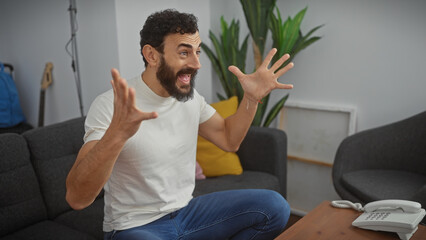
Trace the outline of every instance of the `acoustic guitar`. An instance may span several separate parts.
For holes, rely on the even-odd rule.
[[[41,83],[40,97],[39,104],[39,112],[38,127],[42,127],[44,124],[44,119],[45,101],[45,93],[47,88],[52,84],[53,80],[52,75],[53,63],[47,61],[44,71]]]

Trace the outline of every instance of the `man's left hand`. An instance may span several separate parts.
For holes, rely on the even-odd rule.
[[[280,69],[279,69],[290,57],[289,53],[284,55],[272,65],[272,67],[268,69],[268,67],[273,57],[276,53],[277,49],[273,48],[268,54],[262,63],[259,67],[254,73],[250,74],[246,74],[242,73],[238,67],[234,66],[230,66],[228,69],[237,77],[240,82],[245,94],[250,100],[258,102],[264,97],[270,93],[274,89],[292,89],[294,85],[290,84],[283,84],[278,82],[278,79],[295,65],[291,62],[287,64],[287,65]]]

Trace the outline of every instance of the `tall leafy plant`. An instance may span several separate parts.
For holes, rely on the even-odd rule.
[[[290,58],[287,63],[291,62],[296,54],[313,43],[319,40],[321,37],[309,37],[317,30],[324,25],[319,25],[311,30],[305,35],[302,34],[300,27],[302,21],[307,10],[307,6],[294,16],[294,18],[288,17],[286,21],[282,20],[280,11],[276,7],[276,15],[271,13],[268,27],[272,33],[273,44],[272,46],[278,50],[276,55],[274,57],[273,61],[277,60],[286,53],[290,53]]]
[[[265,46],[267,38],[268,28],[268,22],[274,8],[276,4],[276,0],[258,0],[254,1],[250,0],[240,0],[244,13],[249,30],[253,40],[253,47],[254,57],[256,69],[261,65],[264,53]]]
[[[227,69],[231,65],[236,65],[241,71],[245,71],[245,66],[247,50],[248,40],[249,35],[247,34],[243,41],[241,47],[239,47],[239,33],[240,29],[239,25],[239,21],[232,20],[230,24],[226,23],[222,15],[221,20],[221,35],[219,39],[210,30],[209,35],[214,47],[215,53],[206,45],[202,43],[201,47],[208,56],[212,63],[213,67],[219,78],[226,95],[226,98],[217,92],[217,95],[220,100],[224,100],[237,95],[239,102],[241,101],[244,93],[242,88],[237,78]]]
[[[276,14],[271,14],[268,22],[268,26],[272,33],[273,47],[277,49],[277,53],[274,57],[272,62],[276,61],[285,54],[289,52],[290,58],[281,66],[284,66],[292,61],[296,54],[308,46],[320,39],[320,37],[310,37],[313,33],[323,25],[321,25],[316,27],[309,31],[307,35],[303,35],[300,29],[301,23],[307,10],[307,7],[296,14],[295,18],[288,17],[286,21],[282,20],[280,11],[276,7]],[[263,126],[267,128],[276,117],[284,105],[290,94],[287,94],[278,101],[270,110],[264,121]],[[270,96],[269,93],[263,100],[264,104],[259,107],[252,125],[260,126],[264,117]]]
[[[309,31],[306,35],[301,34],[300,25],[308,8],[302,9],[294,18],[288,17],[284,22],[279,10],[276,6],[276,0],[240,0],[252,40],[255,65],[256,70],[262,62],[264,53],[268,30],[272,32],[273,47],[278,49],[278,53],[274,57],[273,62],[288,52],[291,57],[283,66],[293,60],[296,54],[310,45],[320,39],[320,37],[310,37],[314,32],[322,26],[318,26]],[[220,80],[228,98],[232,96],[238,96],[240,102],[242,98],[243,92],[240,83],[226,68],[230,65],[234,65],[244,71],[245,67],[245,59],[247,47],[247,36],[244,41],[241,48],[238,47],[239,24],[233,20],[229,28],[223,18],[221,18],[222,28],[221,45],[212,32],[210,32],[210,37],[216,50],[216,56],[206,45],[202,45],[203,50],[207,53]],[[259,105],[254,119],[252,125],[268,127],[277,116],[280,110],[284,105],[289,96],[288,94],[283,97],[273,105],[266,115],[266,111],[268,107],[270,95],[269,94],[262,99],[262,104]],[[236,23],[236,27],[231,31],[231,26]],[[219,99],[223,100],[225,98],[218,94]],[[227,38],[231,36],[234,37],[234,41]],[[272,11],[276,8],[276,14]]]

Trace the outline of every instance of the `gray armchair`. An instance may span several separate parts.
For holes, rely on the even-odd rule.
[[[373,201],[385,199],[402,199],[416,201],[421,203],[423,207],[426,207],[426,111],[403,120],[394,123],[357,133],[344,139],[340,145],[336,154],[332,172],[334,187],[341,198],[355,202],[359,202],[363,204]]]

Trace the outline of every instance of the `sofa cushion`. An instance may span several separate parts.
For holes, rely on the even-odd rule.
[[[271,174],[263,172],[249,171],[245,171],[240,175],[227,175],[219,177],[213,177],[207,178],[203,180],[197,180],[195,188],[193,195],[195,197],[209,193],[219,191],[237,189],[267,189],[274,190],[279,192],[280,190],[279,183],[277,177]]]
[[[203,136],[198,136],[197,145],[196,158],[202,169],[204,175],[208,177],[213,177],[231,174],[234,175],[240,175],[243,171],[239,158],[237,154],[233,152],[227,152],[221,149],[217,146],[208,140],[202,137]],[[217,112],[224,119],[232,115],[237,111],[238,105],[238,98],[235,96],[225,100],[221,101],[211,104],[211,105]]]
[[[46,220],[18,231],[1,239],[4,240],[42,240],[40,239],[47,240],[59,240],[57,239],[66,240],[95,240],[95,238],[82,232],[77,231],[52,221]]]
[[[69,171],[74,163],[79,150],[83,144],[84,124],[84,118],[78,118],[45,127],[34,129],[23,134],[27,141],[30,150],[32,162],[36,173],[39,177],[42,194],[45,198],[46,205],[49,219],[53,219],[61,213],[72,210],[65,199],[66,189],[65,182]]]
[[[364,202],[369,202],[384,199],[400,199],[411,200],[415,195],[426,183],[426,176],[415,173],[395,170],[370,169],[368,170],[362,170],[343,174],[342,179],[342,184],[352,192],[353,192]]]
[[[103,239],[103,230],[102,232],[103,219],[104,201],[102,197],[102,199],[98,199],[93,202],[90,206],[82,210],[78,211],[69,211],[62,214],[57,217],[54,221],[60,223],[69,227],[76,230],[84,232],[89,234],[97,239]]]
[[[39,184],[35,173],[31,165],[29,152],[24,138],[20,135],[10,133],[10,134],[0,134],[0,187],[1,191],[0,198],[0,237],[40,221],[47,219],[46,209],[39,188]]]

